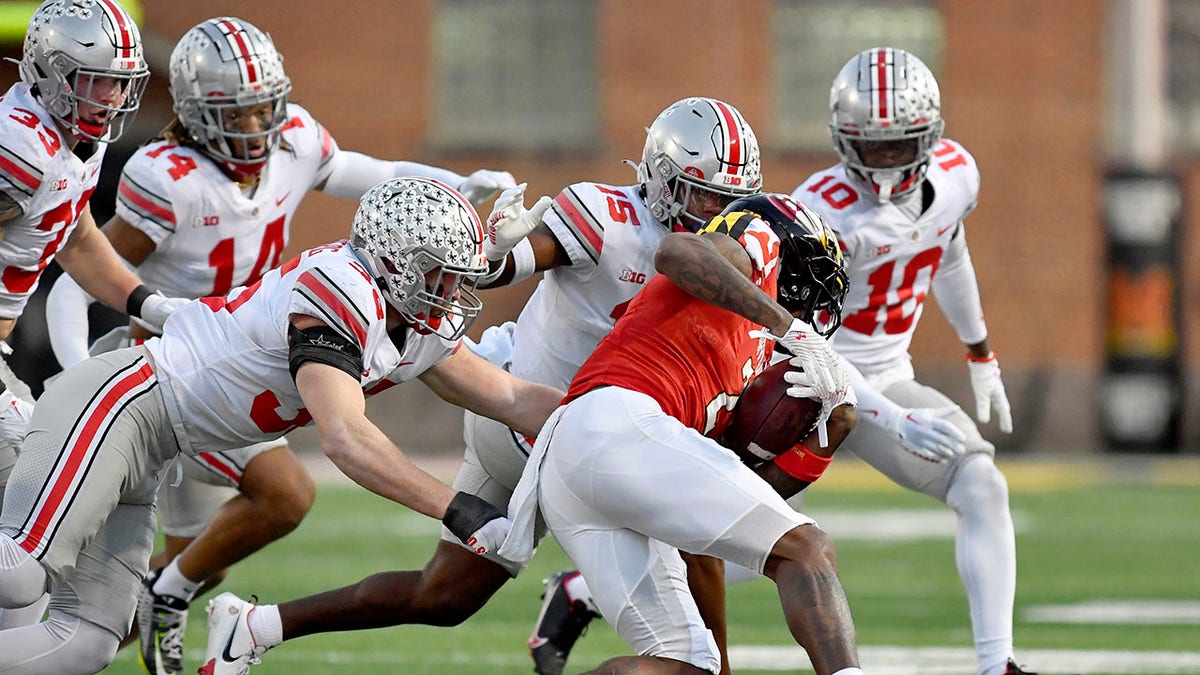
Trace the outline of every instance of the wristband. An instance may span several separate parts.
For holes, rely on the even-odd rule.
[[[832,460],[832,456],[828,457],[822,457],[811,452],[802,444],[798,444],[792,448],[776,457],[774,461],[777,467],[792,477],[811,483],[820,478]]]
[[[509,283],[514,284],[524,280],[533,274],[536,269],[536,262],[534,252],[528,238],[524,238],[514,246],[511,252],[513,260],[513,276]]]
[[[480,497],[460,491],[456,493],[446,510],[442,522],[448,530],[464,543],[484,525],[494,519],[503,517],[502,513],[493,505]]]
[[[154,293],[144,284],[139,284],[130,294],[127,300],[126,309],[126,313],[133,317],[140,317],[143,304]]]

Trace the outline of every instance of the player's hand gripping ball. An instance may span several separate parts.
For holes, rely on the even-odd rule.
[[[823,405],[817,399],[791,397],[786,392],[792,385],[784,380],[784,374],[793,368],[786,359],[767,368],[750,382],[740,396],[734,409],[731,422],[724,435],[724,444],[735,452],[747,464],[753,465],[774,459],[777,455],[790,449],[809,435],[815,427]]]

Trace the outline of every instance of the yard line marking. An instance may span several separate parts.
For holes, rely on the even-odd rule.
[[[1166,600],[1095,600],[1071,604],[1041,605],[1027,608],[1022,614],[1025,621],[1033,623],[1096,624],[1118,625],[1131,624],[1200,625],[1200,601]]]

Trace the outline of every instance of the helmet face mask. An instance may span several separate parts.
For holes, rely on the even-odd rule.
[[[726,204],[739,197],[758,193],[762,183],[760,155],[756,136],[741,114],[731,105],[711,98],[695,97],[679,101],[665,109],[648,129],[641,163],[638,167],[638,179],[645,191],[647,204],[656,220],[670,227],[696,231]]]
[[[940,92],[932,72],[919,58],[902,50],[890,48],[876,48],[864,51],[850,59],[834,79],[830,95],[830,130],[835,150],[852,178],[882,203],[913,192],[920,186],[944,127],[940,111]]]
[[[483,228],[476,212],[462,195],[438,181],[409,177],[392,179],[373,187],[362,198],[352,226],[350,244],[366,264],[389,305],[420,333],[435,333],[451,340],[461,338],[482,309],[482,301],[473,293],[477,282],[489,269],[483,250]]]
[[[281,132],[286,120],[286,106],[291,84],[283,69],[283,60],[268,34],[238,18],[220,17],[205,21],[189,30],[176,45],[170,60],[170,85],[176,113],[191,137],[203,151],[234,175],[250,175],[260,171],[270,155],[279,145]]]
[[[849,285],[844,266],[844,259],[836,236],[820,215],[784,194],[761,194],[736,200],[728,205],[723,213],[748,212],[766,222],[780,239],[780,257],[777,288],[777,301],[791,313],[809,324],[824,337],[831,334],[841,325],[841,311]]]
[[[139,107],[149,76],[138,28],[126,11],[113,0],[47,0],[35,11],[27,30],[19,69],[22,81],[35,86],[43,104],[60,125],[81,140],[111,142],[119,138]]]

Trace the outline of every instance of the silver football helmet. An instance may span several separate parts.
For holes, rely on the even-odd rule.
[[[64,127],[82,140],[110,142],[120,137],[126,125],[139,108],[149,75],[139,30],[129,14],[115,0],[46,0],[35,11],[27,27],[19,69],[21,80],[36,87],[40,99],[50,114]]]
[[[270,36],[246,21],[231,17],[218,17],[202,22],[185,33],[172,52],[169,67],[170,87],[176,114],[193,139],[205,153],[236,174],[252,174],[258,172],[278,145],[282,128],[286,121],[286,102],[292,85],[283,68],[283,58],[276,49]],[[265,142],[265,147],[259,157],[250,157],[249,147]],[[247,127],[244,118],[252,113],[260,118],[260,125]]]
[[[641,163],[637,167],[638,179],[645,192],[647,204],[655,218],[669,227],[681,226],[695,232],[730,202],[739,197],[759,193],[762,183],[759,146],[754,132],[738,110],[729,104],[711,98],[693,97],[678,101],[664,110],[648,129]],[[714,205],[712,212],[693,214],[693,195],[710,197]]]
[[[834,147],[850,176],[882,203],[914,191],[922,182],[944,126],[941,116],[939,87],[930,69],[917,57],[903,50],[892,48],[874,48],[863,51],[849,60],[833,80],[830,96],[830,129]]]
[[[426,178],[404,177],[391,179],[373,187],[362,197],[352,225],[350,244],[367,266],[389,304],[420,332],[438,334],[448,339],[461,338],[479,313],[483,304],[473,291],[477,282],[489,269],[483,249],[484,231],[476,211],[462,195],[443,183]]]

